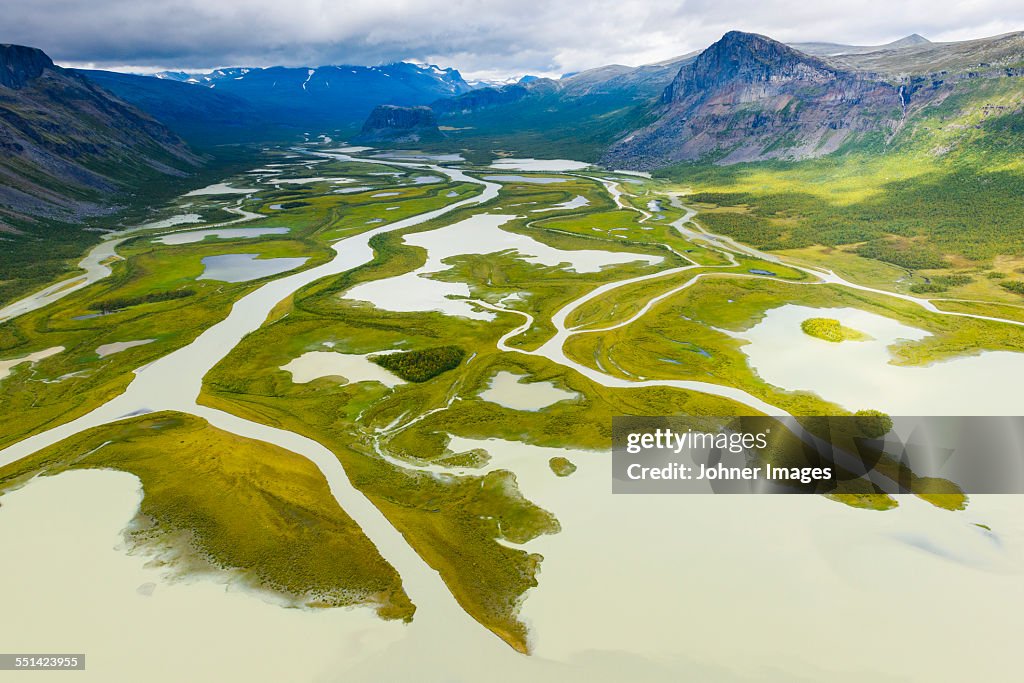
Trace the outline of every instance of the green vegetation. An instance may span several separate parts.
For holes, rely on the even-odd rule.
[[[817,159],[794,162],[772,161],[731,165],[687,164],[665,170],[660,174],[697,191],[688,200],[706,204],[698,220],[712,229],[765,249],[797,249],[815,245],[838,248],[914,270],[987,264],[1000,255],[1024,256],[1024,206],[1008,199],[1024,193],[1024,166],[1021,162],[1022,139],[1016,112],[1021,90],[1015,78],[961,80],[954,94],[917,112],[886,146],[866,140],[847,146],[842,152]]]
[[[939,284],[925,283],[913,284],[909,289],[912,292],[918,294],[941,293],[948,291],[949,287]]]
[[[413,382],[424,382],[457,367],[462,361],[465,356],[465,350],[455,346],[440,346],[422,350],[375,355],[370,357],[371,361],[390,371],[401,378]]]
[[[808,318],[801,323],[801,330],[807,335],[831,342],[854,341],[861,341],[869,339],[868,335],[843,325],[838,320],[830,318]]]
[[[194,289],[187,288],[162,292],[152,292],[141,296],[114,298],[90,303],[87,308],[103,312],[104,314],[143,304],[167,301],[190,297],[197,293]]]
[[[883,412],[871,409],[864,409],[855,412],[855,422],[861,435],[867,438],[876,439],[888,434],[893,429],[893,423],[891,417]]]
[[[841,493],[835,494],[826,494],[826,497],[849,506],[861,509],[880,511],[889,510],[898,507],[897,501],[889,495],[880,493],[865,493],[861,494]]]
[[[966,509],[968,500],[966,496],[960,488],[947,480],[931,478],[916,478],[913,483],[913,491],[919,497],[937,507],[949,510],[961,510]]]
[[[321,472],[308,459],[264,442],[253,441],[213,428],[199,418],[175,413],[157,413],[89,430],[0,470],[0,493],[39,475],[51,476],[70,469],[114,469],[135,474],[142,482],[144,497],[130,535],[133,545],[146,551],[155,550],[172,557],[179,571],[214,568],[241,574],[251,585],[276,592],[297,603],[323,607],[363,604],[374,605],[381,617],[410,620],[415,609],[402,589],[401,580],[354,521],[337,505]]]
[[[549,461],[549,466],[553,473],[560,477],[566,477],[572,474],[576,471],[577,467],[573,462],[566,458],[561,456],[551,457]]]
[[[119,200],[124,206],[115,213],[83,219],[35,218],[20,217],[0,210],[0,233],[5,241],[0,253],[0,307],[58,279],[81,273],[77,265],[88,249],[98,242],[102,232],[142,224],[152,219],[153,207],[162,206],[187,190],[201,187],[262,163],[266,155],[251,148],[219,146],[206,152],[206,163],[187,176],[177,177],[161,174],[141,175],[133,180],[131,191],[122,194]],[[31,172],[32,166],[23,165],[23,180],[37,182],[42,188],[52,183],[52,178]],[[98,197],[67,187],[69,198],[93,203]],[[117,177],[125,179],[123,166],[115,162],[105,169],[111,178]],[[212,220],[218,220],[218,211],[202,211]]]
[[[1016,294],[1024,295],[1024,281],[1014,280],[1007,282],[1001,282],[1000,286],[1007,290]]]

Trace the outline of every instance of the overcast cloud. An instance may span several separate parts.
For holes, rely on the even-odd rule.
[[[843,3],[815,0],[522,0],[495,2],[464,0],[12,0],[4,0],[0,41],[39,46],[60,63],[111,68],[167,68],[204,69],[217,66],[368,64],[407,60],[457,67],[468,77],[499,77],[527,74],[553,75],[613,63],[634,65],[662,60],[705,47],[731,28],[761,33],[788,42],[815,40],[875,45],[917,32],[933,40],[960,40],[1024,29],[1024,4],[1018,0],[863,0]]]

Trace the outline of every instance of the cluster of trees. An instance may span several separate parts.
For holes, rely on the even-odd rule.
[[[974,282],[974,278],[969,275],[963,274],[953,274],[951,275],[941,275],[933,277],[930,282],[915,284],[910,287],[911,292],[922,294],[929,293],[940,293],[948,291],[952,287],[961,286]]]
[[[1024,281],[1014,280],[1005,282],[1001,282],[1000,286],[1011,292],[1022,295],[1024,295]]]
[[[699,219],[710,229],[765,249],[797,248],[815,244],[830,246],[860,244],[857,253],[868,258],[884,261],[912,270],[949,267],[943,254],[957,254],[983,263],[1000,254],[1024,255],[1024,203],[1007,200],[1024,194],[1024,174],[1011,170],[992,172],[980,157],[962,165],[941,167],[934,172],[895,182],[879,178],[874,165],[867,165],[864,182],[865,198],[851,203],[835,202],[801,189],[832,173],[844,177],[846,163],[857,165],[858,160],[837,158],[807,162],[800,166],[765,163],[757,167],[763,174],[762,186],[755,191],[709,192],[690,195],[689,201],[745,208],[741,212],[702,213]],[[739,170],[728,168],[699,167],[686,169],[687,182],[725,187],[739,179]],[[911,244],[890,236],[917,238]],[[801,168],[820,171],[816,173],[802,173]]]
[[[190,297],[196,293],[193,289],[185,289],[161,292],[154,292],[144,295],[132,297],[122,297],[103,300],[90,303],[88,309],[95,310],[107,313],[143,304],[160,302]]]
[[[406,381],[417,382],[424,382],[458,366],[462,361],[466,352],[458,346],[440,346],[422,350],[384,354],[370,357],[371,361],[383,367]]]
[[[887,262],[910,270],[935,269],[948,267],[946,260],[933,248],[917,244],[912,247],[884,238],[879,238],[867,242],[856,249],[856,253],[861,256]]]

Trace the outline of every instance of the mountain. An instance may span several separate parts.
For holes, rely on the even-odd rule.
[[[270,121],[250,102],[236,95],[209,88],[194,87],[187,82],[188,74],[180,73],[181,78],[161,77],[156,78],[123,73],[94,70],[78,70],[80,74],[92,82],[141,110],[148,112],[177,134],[193,144],[206,147],[227,142],[265,140],[274,136]]]
[[[402,62],[378,66],[357,66],[351,65],[292,68],[285,67],[220,69],[207,73],[162,72],[151,80],[166,85],[176,82],[234,97],[247,103],[264,122],[296,130],[357,128],[377,105],[415,106],[428,104],[440,98],[460,95],[472,90],[457,70]],[[157,106],[150,112],[160,117]]]
[[[180,138],[162,124],[73,71],[56,67],[46,54],[35,48],[0,44],[0,241],[0,300],[9,300],[66,272],[97,234],[86,229],[112,227],[113,218],[103,218],[127,208],[139,211],[152,199],[181,191],[202,162]]]
[[[364,124],[360,133],[353,141],[360,143],[417,143],[423,141],[438,140],[443,137],[438,127],[434,112],[427,106],[401,107],[394,105],[379,105],[371,113]]]
[[[947,79],[971,78],[980,76],[995,77],[1019,75],[1024,64],[1024,32],[1015,32],[987,38],[945,43],[926,42],[898,47],[887,46],[883,49],[862,53],[841,54],[830,57],[829,61],[838,67],[890,79],[906,79],[916,76],[935,76]]]
[[[48,56],[38,49],[14,45],[0,45],[0,221],[15,226],[29,216],[71,221],[108,212],[115,194],[147,181],[186,174],[200,162],[183,141],[163,125],[74,72],[55,66]]]
[[[657,63],[636,67],[611,65],[564,76],[559,79],[522,79],[514,84],[476,89],[468,93],[438,100],[431,104],[448,137],[468,146],[513,145],[522,152],[570,155],[574,158],[593,160],[624,130],[644,122],[648,104],[657,98],[681,67],[696,56],[692,54]]]
[[[605,154],[604,162],[619,167],[649,169],[681,161],[714,158],[721,163],[771,158],[800,159],[832,153],[848,141],[868,132],[893,133],[906,112],[901,87],[841,68],[761,35],[732,31],[683,67],[662,93],[655,122],[624,137]]]
[[[874,46],[860,46],[823,42],[790,43],[789,46],[806,54],[823,57],[854,54],[862,54],[887,50],[899,49],[932,43],[921,35],[915,33],[886,44]]]

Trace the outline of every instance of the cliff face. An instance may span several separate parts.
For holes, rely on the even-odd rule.
[[[0,85],[12,89],[20,89],[32,80],[37,78],[42,74],[44,69],[54,67],[52,60],[41,50],[34,48],[16,45],[2,44],[0,48]]]
[[[417,142],[423,140],[438,139],[442,137],[433,111],[427,106],[405,107],[393,105],[380,105],[373,110],[365,122],[356,141],[365,142]]]
[[[681,161],[711,158],[723,163],[773,158],[800,159],[831,153],[860,132],[891,132],[903,117],[903,100],[897,87],[830,66],[821,60],[760,35],[732,31],[681,68],[663,94],[655,122],[624,137],[609,150],[603,162],[618,167],[653,168]]]

